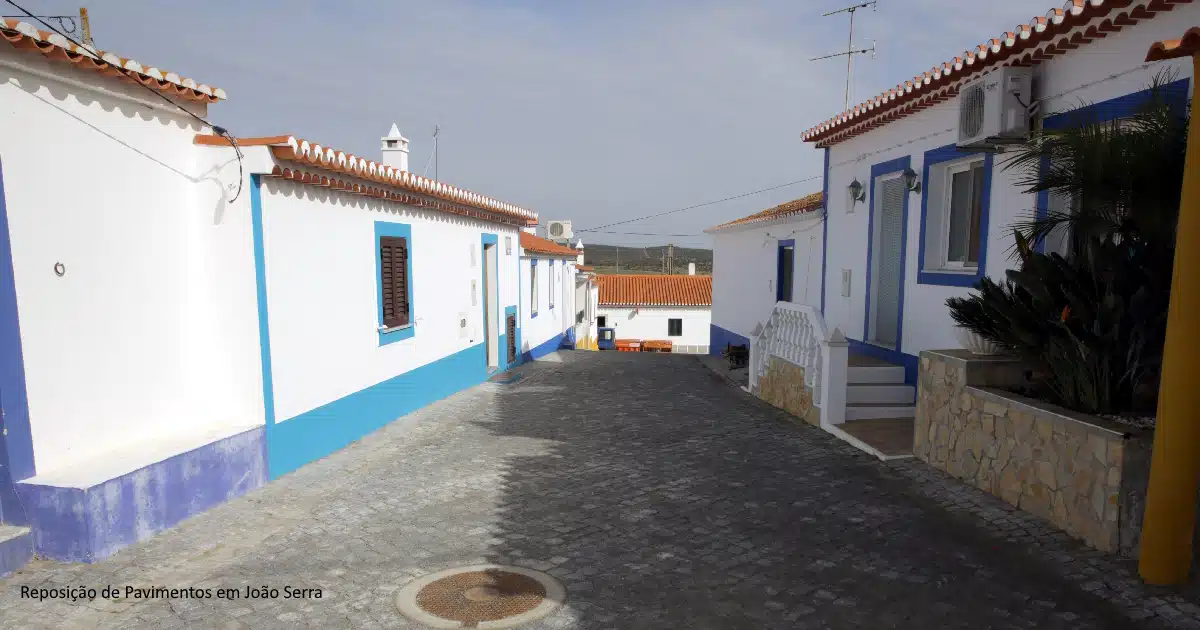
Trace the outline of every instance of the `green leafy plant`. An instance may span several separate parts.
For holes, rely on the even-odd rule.
[[[1015,225],[1012,252],[1019,265],[1000,283],[984,277],[969,296],[947,300],[954,322],[996,343],[1033,366],[1040,385],[1053,402],[1087,413],[1119,413],[1153,406],[1153,383],[1160,372],[1189,115],[1167,102],[1162,88],[1174,77],[1159,74],[1152,85],[1149,102],[1132,117],[1114,122],[1069,115],[1070,124],[1061,129],[1040,131],[1006,162],[1005,168],[1017,170],[1017,183],[1028,193],[1046,192],[1071,200],[1071,210],[1036,213]],[[1055,234],[1064,234],[1068,253],[1038,251]]]

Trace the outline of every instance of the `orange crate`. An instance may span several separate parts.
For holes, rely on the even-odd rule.
[[[672,352],[673,346],[673,342],[669,340],[653,340],[649,341],[645,341],[642,346],[644,352]]]
[[[639,340],[629,340],[627,339],[623,340],[619,339],[615,341],[616,349],[620,352],[640,352],[642,349],[642,342]]]

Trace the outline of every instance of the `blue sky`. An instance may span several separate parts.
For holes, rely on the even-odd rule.
[[[845,59],[809,63],[809,58],[846,48],[847,17],[822,17],[822,13],[851,4],[850,0],[677,0],[361,1],[95,0],[87,3],[97,46],[226,89],[230,99],[210,107],[210,119],[240,136],[293,134],[377,160],[380,138],[394,121],[411,141],[410,169],[421,173],[431,152],[433,125],[441,125],[439,179],[534,209],[545,219],[573,219],[577,229],[638,217],[810,177],[814,181],[657,219],[615,227],[612,231],[686,235],[820,189],[821,153],[801,140],[802,131],[842,109]],[[853,101],[861,101],[1048,10],[1054,0],[881,0],[877,11],[861,10],[855,22],[856,44],[879,46],[877,58],[856,57]],[[584,233],[585,243],[709,245],[709,238]],[[75,13],[79,1],[17,1],[38,14]]]

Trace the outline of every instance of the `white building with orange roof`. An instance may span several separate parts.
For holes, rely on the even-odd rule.
[[[1149,101],[1156,76],[1171,76],[1159,94],[1181,113],[1188,105],[1194,69],[1186,60],[1146,60],[1146,51],[1156,42],[1177,37],[1182,25],[1200,24],[1200,4],[1191,0],[1070,0],[807,130],[802,138],[824,152],[823,211],[774,218],[775,209],[709,229],[714,236],[714,344],[750,342],[750,389],[762,395],[763,378],[783,375],[803,389],[801,416],[817,409],[820,425],[880,457],[911,456],[911,447],[880,449],[854,437],[851,422],[866,421],[899,435],[912,433],[920,352],[972,344],[956,329],[946,299],[966,296],[982,277],[1003,280],[1016,263],[1011,256],[1014,223],[1053,211],[1069,211],[1069,201],[1024,193],[1019,169],[1004,169],[1004,149],[1027,139],[1032,130],[1062,128],[1077,120],[1113,121],[1127,117]],[[778,282],[792,268],[793,282]]]
[[[575,344],[577,316],[576,282],[582,251],[570,246],[537,236],[528,229],[519,234],[520,260],[520,331],[514,344],[509,350],[518,362],[534,360],[565,347],[573,348]]]
[[[91,562],[332,452],[430,402],[481,382],[516,362],[507,350],[514,320],[521,335],[521,230],[537,222],[536,212],[407,171],[408,142],[395,126],[381,139],[380,156],[372,160],[291,135],[232,139],[207,121],[208,106],[226,97],[222,90],[150,66],[83,46],[13,19],[0,24],[0,100],[7,115],[0,117],[0,400],[0,523],[30,528],[27,534],[0,541],[0,559],[27,557],[32,550],[48,558]],[[564,297],[539,294],[570,311],[576,253],[551,253]],[[574,324],[564,313],[559,333]]]
[[[756,326],[778,301],[818,305],[821,285],[821,228],[824,212],[822,193],[817,192],[705,230],[713,239],[712,321],[709,348],[711,354],[718,355],[729,346],[749,346],[749,337]]]
[[[598,295],[597,328],[601,330],[612,329],[615,339],[632,340],[643,342],[670,342],[673,353],[707,354],[709,350],[711,315],[713,300],[713,280],[711,276],[691,275],[620,274],[601,274],[596,276]]]

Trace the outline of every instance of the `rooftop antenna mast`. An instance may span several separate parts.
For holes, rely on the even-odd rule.
[[[878,0],[871,0],[823,14],[823,18],[841,13],[849,13],[850,18],[849,27],[849,35],[847,51],[813,58],[809,61],[814,61],[843,56],[847,56],[847,75],[843,110],[848,109],[852,72],[852,62],[855,54],[863,54],[870,53],[873,59],[877,50],[873,41],[870,48],[854,49],[853,34],[855,13],[862,8],[871,7],[874,12]]]

